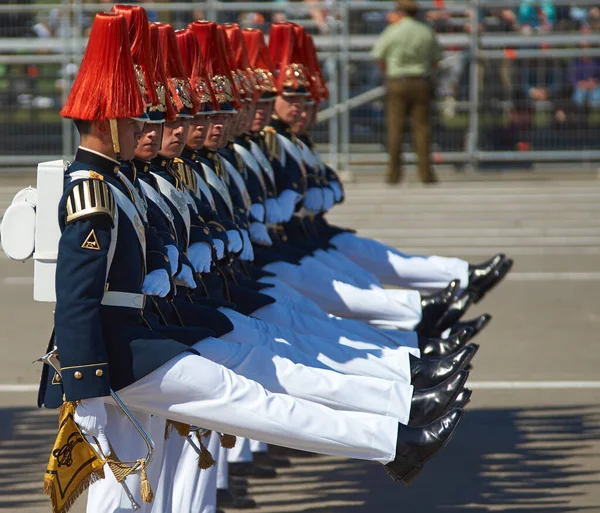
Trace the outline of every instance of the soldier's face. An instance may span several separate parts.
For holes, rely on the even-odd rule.
[[[254,116],[250,130],[253,132],[258,132],[262,130],[269,121],[273,112],[274,106],[274,102],[271,100],[267,101],[260,101],[256,103],[256,107]]]
[[[296,123],[301,115],[305,105],[305,96],[293,94],[293,95],[277,96],[275,103],[275,110],[277,115],[286,123],[292,125]]]
[[[185,119],[177,119],[176,121],[165,123],[161,146],[159,154],[167,158],[173,158],[179,156],[184,148],[187,137],[189,126],[189,120]]]
[[[224,138],[225,130],[224,122],[227,115],[222,113],[218,113],[212,116],[209,116],[210,120],[209,124],[205,131],[206,135],[204,142],[204,146],[209,149],[214,150],[219,149],[221,140]]]
[[[202,147],[205,138],[205,134],[206,130],[210,123],[210,117],[205,115],[200,115],[193,118],[190,122],[190,126],[186,142],[186,145],[190,148],[196,150]]]
[[[223,120],[224,129],[222,138],[219,142],[219,147],[224,147],[228,140],[236,134],[237,125],[240,114],[239,110],[235,113],[225,114]]]
[[[119,144],[120,148],[120,158],[125,161],[132,160],[144,129],[145,123],[143,122],[132,119],[119,119],[117,123]]]
[[[163,127],[163,123],[146,123],[146,125],[135,152],[136,157],[146,161],[149,161],[156,157],[160,149]]]
[[[292,131],[295,133],[302,133],[309,129],[312,123],[314,117],[315,109],[315,104],[306,104],[304,109],[298,120],[292,127]]]
[[[242,117],[238,125],[238,134],[241,135],[249,131],[251,127],[254,117],[256,109],[256,104],[255,102],[244,105],[244,112]]]

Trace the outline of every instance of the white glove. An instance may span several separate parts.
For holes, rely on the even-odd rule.
[[[179,251],[177,247],[173,245],[167,245],[165,247],[167,251],[168,256],[171,268],[171,274],[173,277],[176,273],[179,266]]]
[[[145,294],[155,296],[164,297],[169,293],[171,286],[168,272],[163,269],[157,269],[146,275],[142,287],[142,292]]]
[[[217,238],[213,239],[213,241],[215,246],[217,259],[220,260],[224,257],[224,251],[225,247],[223,241]]]
[[[333,190],[329,187],[325,187],[322,189],[324,200],[323,211],[328,212],[335,204],[335,196]]]
[[[195,270],[200,273],[209,273],[212,260],[212,246],[206,242],[196,242],[191,245],[188,250],[187,255]]]
[[[320,188],[312,187],[307,190],[304,197],[304,202],[303,204],[305,208],[315,214],[321,212],[323,208],[323,194]]]
[[[239,253],[243,248],[243,243],[239,233],[237,230],[228,230],[227,235],[229,240],[228,243],[228,251],[235,253]]]
[[[192,289],[196,289],[196,284],[194,279],[194,275],[192,270],[187,264],[183,264],[180,272],[175,277],[173,282],[177,285],[187,287]]]
[[[279,223],[283,221],[281,209],[278,202],[276,198],[271,198],[266,200],[266,207],[265,222],[271,224],[275,224]]]
[[[255,222],[250,224],[249,230],[251,241],[264,246],[272,246],[272,241],[269,235],[266,225],[262,223]]]
[[[300,201],[302,197],[300,194],[293,191],[289,189],[286,189],[279,195],[278,200],[279,204],[282,214],[282,222],[288,222],[291,218],[295,210],[296,204]]]
[[[105,429],[107,422],[107,414],[104,402],[102,398],[88,398],[80,401],[75,410],[74,416],[74,420],[81,430],[84,435],[95,437],[104,456],[108,456],[111,452],[109,443],[105,433]]]
[[[265,209],[263,205],[259,203],[255,203],[257,204],[252,204],[250,208],[250,212],[253,216],[255,218],[261,223],[265,221]]]
[[[331,181],[329,182],[329,186],[334,192],[335,196],[335,200],[336,202],[340,202],[342,200],[343,196],[343,191],[339,182],[337,181]]]
[[[241,259],[247,261],[254,261],[254,256],[252,244],[247,230],[241,229],[243,241],[243,248],[242,252],[240,256]]]

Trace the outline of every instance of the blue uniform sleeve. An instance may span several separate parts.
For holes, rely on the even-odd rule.
[[[101,303],[105,289],[108,260],[107,256],[110,245],[113,219],[105,213],[80,218],[65,225],[59,243],[56,274],[56,296],[55,325],[56,343],[62,368],[62,378],[66,400],[71,401],[109,395],[110,387],[107,349],[104,338],[100,315]]]

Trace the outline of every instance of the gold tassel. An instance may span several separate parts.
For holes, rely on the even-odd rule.
[[[76,409],[77,403],[75,402],[64,401],[59,410],[59,424],[65,416],[66,412],[67,414],[67,409],[71,407],[73,408],[73,412]]]
[[[190,428],[189,424],[185,424],[177,421],[167,420],[166,422],[164,440],[168,440],[170,433],[174,428],[180,436],[185,437],[190,433]]]
[[[236,444],[237,438],[236,440],[236,436],[227,434],[220,434],[220,443],[223,448],[229,449],[233,448]]]
[[[70,493],[69,497],[67,498],[62,507],[55,507],[56,503],[56,488],[49,479],[45,479],[43,491],[50,498],[52,509],[52,513],[66,513],[70,510],[77,500],[92,484],[101,479],[105,479],[104,469],[100,468],[78,484]]]
[[[141,496],[144,503],[151,503],[154,496],[147,476],[145,458],[141,464],[141,472],[140,476],[141,482]]]
[[[201,452],[198,456],[198,467],[203,470],[209,469],[216,464],[215,460],[210,452],[202,442],[202,437],[197,431],[196,433],[197,439],[199,443]]]

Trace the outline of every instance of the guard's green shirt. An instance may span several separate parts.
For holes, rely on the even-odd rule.
[[[390,25],[381,33],[372,50],[372,55],[376,60],[385,61],[386,75],[389,79],[405,76],[421,76],[430,74],[433,66],[441,59],[442,49],[433,30],[428,26],[412,17],[406,16],[399,21]]]

